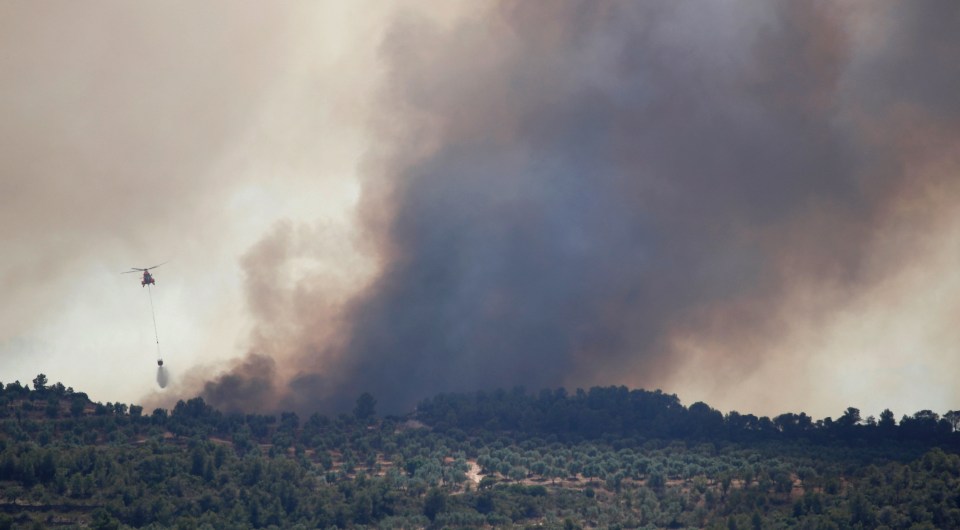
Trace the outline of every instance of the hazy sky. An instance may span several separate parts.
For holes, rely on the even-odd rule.
[[[617,384],[676,392],[686,405],[700,399],[719,409],[768,414],[792,411],[835,417],[850,405],[874,416],[888,406],[898,415],[960,408],[960,209],[960,5],[948,2],[814,1],[569,2],[331,2],[264,4],[169,2],[161,4],[7,2],[0,10],[0,381],[29,381],[39,372],[101,400],[163,405],[200,394],[222,409],[340,411],[367,390],[387,409],[400,412],[435,392],[524,385],[529,389]],[[119,272],[163,262],[153,291],[161,349],[172,383],[158,390],[150,303],[136,276]]]

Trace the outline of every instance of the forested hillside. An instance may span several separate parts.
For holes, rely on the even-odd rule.
[[[29,386],[17,382],[0,386],[0,528],[92,527],[97,528],[707,528],[960,528],[960,437],[957,412],[922,411],[896,419],[890,410],[874,420],[849,407],[839,418],[815,420],[800,412],[769,418],[731,412],[724,415],[703,403],[683,406],[677,396],[620,387],[528,392],[522,389],[436,396],[421,403],[413,415],[379,418],[372,394],[361,394],[351,415],[323,416],[223,414],[196,398],[145,414],[138,405],[92,403],[86,395],[40,376]]]

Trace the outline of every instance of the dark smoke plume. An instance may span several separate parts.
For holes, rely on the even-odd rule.
[[[448,29],[411,16],[397,20],[381,46],[390,73],[376,126],[383,149],[370,156],[360,213],[366,238],[380,268],[370,283],[351,299],[335,303],[322,283],[308,276],[287,292],[275,275],[279,267],[308,251],[287,232],[271,232],[245,259],[251,305],[260,320],[252,357],[231,372],[205,384],[204,396],[217,406],[343,410],[364,390],[373,393],[385,409],[402,410],[435,392],[524,385],[529,388],[615,383],[662,387],[686,361],[680,343],[709,344],[718,357],[704,359],[700,370],[747,374],[766,360],[794,321],[811,319],[904,264],[910,245],[894,250],[885,269],[867,269],[868,245],[903,204],[932,189],[956,196],[949,172],[929,173],[921,181],[907,166],[939,157],[957,143],[960,83],[958,8],[949,3],[696,2],[590,2],[504,2],[495,10]],[[786,303],[803,293],[822,291],[801,314],[790,314]]]

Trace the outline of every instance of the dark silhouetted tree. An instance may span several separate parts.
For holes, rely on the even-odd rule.
[[[33,387],[35,391],[41,392],[45,390],[48,380],[45,374],[39,373],[33,380]]]
[[[848,407],[840,418],[836,422],[837,426],[844,428],[850,428],[856,425],[861,421],[860,410],[854,407]]]
[[[960,411],[956,410],[952,410],[944,414],[943,418],[947,420],[950,424],[953,431],[960,430]]]
[[[885,431],[890,431],[896,428],[896,422],[894,413],[889,409],[885,409],[880,413],[880,418],[878,422],[877,426]]]
[[[377,401],[370,393],[364,392],[358,397],[354,411],[354,416],[359,420],[364,421],[368,421],[375,417],[376,413],[375,409]]]

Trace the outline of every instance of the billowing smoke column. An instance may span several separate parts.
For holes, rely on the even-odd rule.
[[[529,388],[621,382],[654,388],[673,376],[682,359],[680,342],[710,342],[722,358],[705,360],[704,371],[721,362],[749,371],[783,332],[783,303],[799,292],[832,286],[824,308],[865,281],[865,245],[893,211],[924,189],[955,194],[949,171],[919,177],[905,168],[940,156],[956,144],[960,114],[960,34],[954,30],[960,7],[950,3],[694,2],[508,2],[451,28],[435,26],[412,15],[397,20],[381,46],[390,74],[377,127],[382,151],[371,154],[360,211],[366,238],[381,269],[364,289],[346,301],[334,304],[322,284],[304,278],[291,298],[282,298],[276,272],[304,246],[288,229],[271,232],[245,259],[251,307],[260,320],[252,356],[230,373],[206,383],[204,395],[217,406],[341,410],[367,390],[387,409],[406,410],[420,398],[441,391],[524,385]]]

